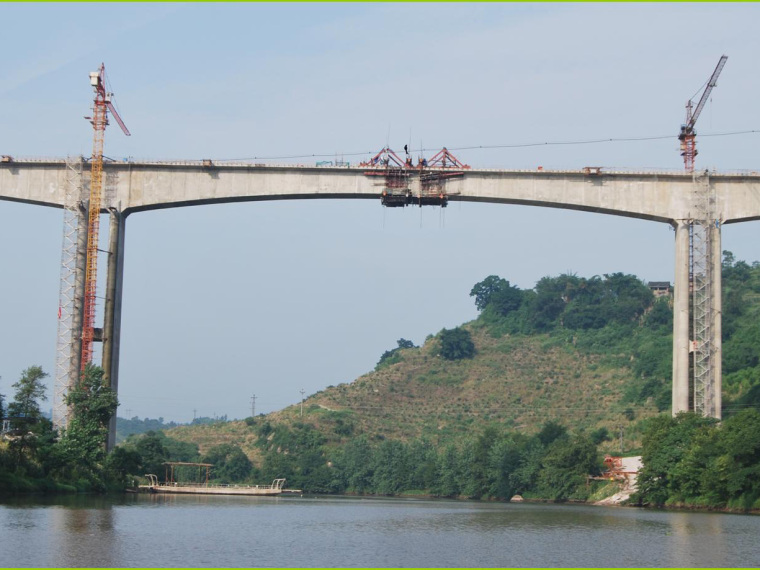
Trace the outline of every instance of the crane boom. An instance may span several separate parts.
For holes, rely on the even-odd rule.
[[[727,60],[727,55],[722,55],[711,77],[710,78],[697,106],[690,118],[687,119],[687,128],[693,129],[694,126],[701,113],[712,90],[717,83],[717,80]],[[691,101],[689,101],[688,107],[690,110],[690,105]]]
[[[119,125],[123,132],[127,136],[131,136],[131,134],[121,118],[112,103],[108,100],[106,105],[108,109],[116,120],[118,125]]]

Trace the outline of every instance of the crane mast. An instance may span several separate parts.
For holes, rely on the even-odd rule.
[[[108,123],[109,110],[126,136],[130,134],[111,102],[112,94],[106,90],[104,64],[101,64],[99,71],[90,73],[90,81],[95,93],[91,122],[93,126],[93,149],[91,161],[91,180],[88,213],[86,258],[81,360],[80,372],[83,373],[87,364],[92,361],[95,336],[95,318],[98,254],[99,222],[102,203],[103,175],[103,155],[105,130]]]

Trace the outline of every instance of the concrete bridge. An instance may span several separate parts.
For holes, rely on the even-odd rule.
[[[721,225],[760,219],[760,172],[723,173],[705,172],[691,174],[673,171],[611,171],[591,167],[577,171],[468,169],[444,182],[447,199],[570,209],[651,220],[669,224],[675,228],[675,261],[672,413],[689,410],[690,298],[690,232],[700,223],[708,246],[707,259],[713,278],[709,283],[708,335],[711,346],[709,404],[703,411],[706,415],[721,417]],[[338,198],[379,200],[384,187],[384,177],[366,174],[377,169],[354,167],[292,166],[240,163],[220,163],[205,160],[181,162],[112,162],[105,165],[106,180],[103,211],[111,213],[108,281],[104,332],[103,369],[113,388],[118,387],[119,333],[126,218],[131,214],[147,210],[216,203],[263,200]],[[8,158],[0,162],[0,199],[63,208],[72,173],[65,160],[21,160]],[[421,195],[420,172],[410,168],[408,184],[413,196]],[[82,188],[89,184],[89,171],[80,161],[79,177]],[[86,211],[86,203],[80,203],[80,211]]]

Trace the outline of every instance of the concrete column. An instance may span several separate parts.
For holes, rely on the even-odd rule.
[[[675,270],[673,320],[673,367],[672,390],[672,415],[689,410],[689,324],[690,320],[689,301],[689,222],[685,220],[678,220],[675,230]]]
[[[80,382],[81,371],[82,334],[85,286],[88,231],[88,223],[87,208],[82,204],[77,211],[77,237],[72,319],[71,334],[71,356],[69,372],[69,390],[73,389]]]
[[[711,226],[712,266],[712,292],[711,290],[712,300],[711,354],[712,376],[713,380],[712,393],[712,400],[714,407],[710,415],[718,419],[722,419],[722,284],[722,250],[720,221],[718,220]]]
[[[104,371],[104,384],[110,387],[118,395],[118,376],[120,341],[120,332],[122,301],[125,227],[126,216],[113,209],[110,213],[109,234],[109,249],[107,273],[105,312],[104,317],[104,337],[102,367]],[[111,450],[115,446],[116,424],[116,413],[110,420],[107,449]]]

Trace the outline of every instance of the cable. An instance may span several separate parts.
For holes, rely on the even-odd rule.
[[[477,145],[453,147],[448,149],[453,151],[521,148],[527,148],[543,146],[566,146],[626,142],[641,142],[657,140],[677,139],[677,135],[659,135],[655,136],[610,138],[567,141],[554,141],[489,145]],[[220,161],[239,162],[255,160],[281,160],[311,158],[325,158],[334,156],[335,152],[330,153],[321,153],[274,156],[258,156],[242,158],[217,159]],[[712,137],[731,136],[760,133],[760,130],[745,130],[717,133],[705,133],[698,135],[702,137]],[[340,153],[344,156],[359,156],[376,154],[376,151]],[[431,152],[441,150],[436,148],[410,149],[410,153],[417,152]]]

